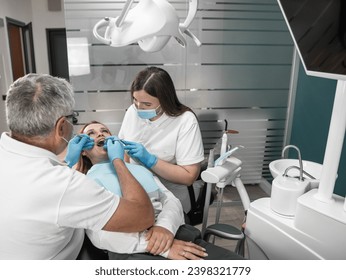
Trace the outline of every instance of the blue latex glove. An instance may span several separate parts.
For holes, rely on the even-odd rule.
[[[93,148],[94,144],[94,139],[90,138],[87,134],[81,134],[74,137],[69,141],[67,149],[67,152],[64,160],[70,168],[75,165],[78,161],[80,157],[81,152],[84,150],[88,150]]]
[[[144,146],[142,144],[130,141],[128,141],[122,140],[122,141],[125,145],[125,150],[127,150],[129,156],[139,161],[145,166],[150,169],[151,168],[156,165],[156,164],[158,160],[156,156],[148,152]]]
[[[109,136],[111,137],[106,137],[105,140],[104,149],[107,150],[108,157],[111,162],[113,162],[115,159],[119,159],[124,160],[124,148],[122,143],[118,137],[114,136]]]

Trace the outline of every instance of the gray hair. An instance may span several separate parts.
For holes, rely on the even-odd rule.
[[[44,74],[29,74],[16,80],[10,87],[7,93],[6,104],[6,117],[8,126],[11,131],[24,136],[46,136],[53,130],[58,119],[72,113],[75,104],[72,86],[64,79]]]

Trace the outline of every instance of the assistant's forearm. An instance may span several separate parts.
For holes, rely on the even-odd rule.
[[[199,163],[190,165],[182,166],[170,163],[159,159],[157,163],[151,170],[161,177],[171,182],[179,184],[188,185],[186,186],[192,185],[192,184],[197,178],[199,174],[200,170],[200,165]]]

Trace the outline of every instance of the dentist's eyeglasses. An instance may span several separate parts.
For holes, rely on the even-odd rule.
[[[77,118],[79,115],[79,113],[74,111],[72,114],[64,116],[65,117],[71,120],[71,123],[74,125],[78,124],[78,118]]]

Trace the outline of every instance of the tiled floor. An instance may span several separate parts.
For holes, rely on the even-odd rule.
[[[244,221],[244,209],[242,205],[236,188],[231,186],[227,186],[224,190],[223,199],[223,204],[221,210],[219,223],[229,224],[234,226],[240,229]],[[251,201],[255,200],[259,198],[269,196],[257,185],[247,185],[245,187],[248,193],[249,197]],[[237,243],[237,241],[224,239],[216,237],[214,243],[219,246],[232,250],[234,250]],[[210,206],[209,210],[208,221],[207,225],[214,224],[215,222],[217,210],[216,202],[217,198],[216,197],[214,203]],[[197,225],[198,228],[201,229],[203,225]],[[211,237],[210,241],[214,240]]]

